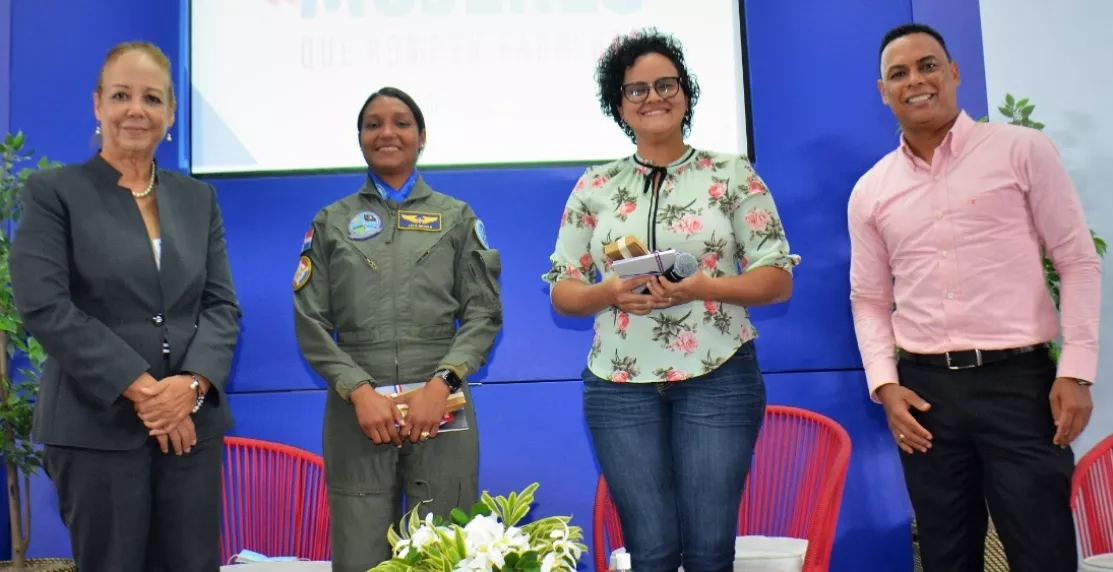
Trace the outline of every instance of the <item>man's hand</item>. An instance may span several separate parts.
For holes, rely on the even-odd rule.
[[[399,397],[399,402],[407,404],[408,410],[406,415],[407,427],[403,433],[403,437],[408,437],[412,443],[435,437],[441,422],[446,412],[448,398],[451,392],[448,386],[439,377],[434,377],[426,383],[424,387]]]
[[[601,285],[608,289],[608,298],[612,305],[629,314],[640,315],[646,315],[656,308],[652,295],[634,293],[633,290],[654,280],[654,276],[639,276],[624,280],[617,275],[612,275]]]
[[[192,447],[197,443],[195,427],[191,418],[188,416],[168,431],[162,434],[156,435],[161,451],[165,454],[169,452],[169,446],[172,444],[175,454],[179,456],[191,452]]]
[[[931,448],[932,435],[910,415],[909,409],[913,407],[922,412],[930,411],[930,405],[911,390],[894,383],[890,383],[879,387],[876,391],[876,395],[883,405],[891,432],[896,440],[899,448],[907,454],[913,454],[915,450],[925,453]]]
[[[136,409],[140,418],[151,431],[151,435],[165,435],[192,412],[196,399],[197,393],[189,387],[192,383],[192,377],[188,375],[177,375],[140,389],[139,392],[148,398],[136,404]]]
[[[350,393],[349,399],[353,404],[359,425],[364,434],[377,445],[393,442],[397,447],[401,447],[401,436],[399,432],[399,425],[403,428],[407,425],[401,412],[391,398],[376,392],[372,386],[367,383],[358,387]]]
[[[1072,378],[1060,377],[1055,380],[1049,395],[1052,413],[1057,430],[1052,442],[1058,446],[1064,448],[1070,445],[1088,425],[1093,407],[1090,389]]]

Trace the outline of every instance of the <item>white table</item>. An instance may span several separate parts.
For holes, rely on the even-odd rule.
[[[295,561],[291,562],[265,562],[227,565],[220,568],[221,572],[332,572],[331,562],[325,561]]]

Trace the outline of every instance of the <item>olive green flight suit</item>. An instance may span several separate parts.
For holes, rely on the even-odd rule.
[[[427,381],[438,368],[452,369],[464,380],[483,364],[503,323],[499,281],[501,265],[499,253],[487,247],[484,227],[468,204],[434,191],[420,177],[401,206],[382,198],[371,180],[358,192],[328,206],[316,215],[302,245],[303,252],[294,281],[295,326],[299,349],[311,366],[329,385],[323,429],[323,448],[330,508],[333,571],[364,572],[391,557],[386,531],[403,516],[401,496],[406,495],[406,512],[423,500],[422,516],[429,510],[446,518],[453,507],[469,507],[478,501],[478,431],[471,395],[465,383],[467,431],[443,433],[426,442],[376,445],[361,430],[348,394],[361,384],[386,385]]]

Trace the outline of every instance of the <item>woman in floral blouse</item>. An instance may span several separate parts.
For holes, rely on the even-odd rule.
[[[765,388],[752,340],[758,335],[749,320],[747,307],[786,301],[792,291],[792,270],[799,259],[791,254],[773,199],[747,158],[690,148],[685,142],[700,89],[686,68],[682,48],[674,39],[650,28],[616,40],[600,59],[596,73],[602,108],[636,143],[636,155],[586,170],[567,201],[546,280],[552,284],[552,302],[557,312],[572,316],[595,316],[595,334],[584,375],[584,411],[596,454],[618,510],[633,568],[639,572],[672,572],[682,565],[687,572],[715,572],[732,570],[739,504],[765,407]],[[655,276],[621,280],[611,269],[603,254],[605,245],[630,234],[640,237],[651,251],[671,248],[697,255],[703,270],[676,284]],[[647,292],[633,293],[647,283]]]

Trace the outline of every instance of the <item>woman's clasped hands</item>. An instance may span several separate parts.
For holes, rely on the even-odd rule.
[[[168,453],[171,445],[177,455],[188,453],[197,442],[194,424],[190,416],[197,399],[197,391],[191,387],[193,378],[189,375],[176,375],[158,381],[148,374],[143,374],[125,391],[124,396],[132,401],[138,416],[148,429],[150,435],[156,438],[163,453]],[[208,384],[201,380],[203,386]]]
[[[702,293],[706,285],[711,279],[701,271],[678,282],[672,282],[663,276],[640,276],[624,279],[617,275],[613,275],[604,282],[611,299],[612,305],[629,314],[646,315],[654,310],[667,308],[688,303],[694,300],[703,299]]]

